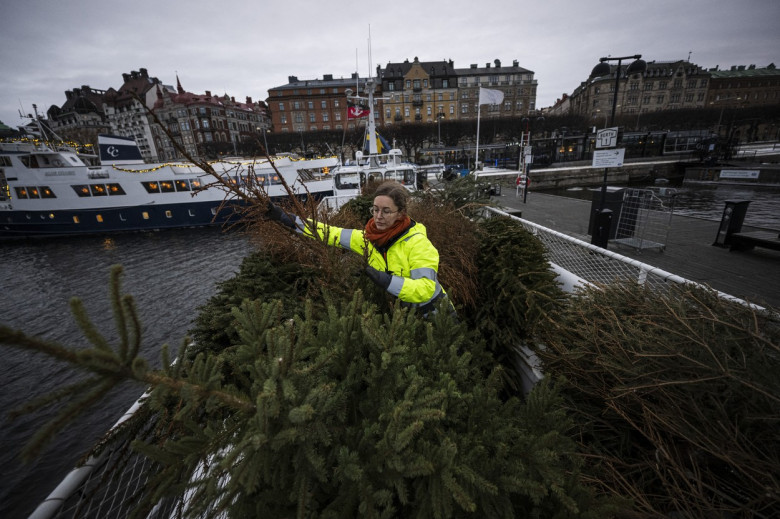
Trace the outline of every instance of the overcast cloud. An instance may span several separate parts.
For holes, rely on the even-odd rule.
[[[177,73],[185,90],[265,100],[270,88],[287,84],[289,74],[302,79],[321,79],[324,74],[348,78],[356,69],[363,78],[375,66],[417,57],[422,61],[452,59],[457,69],[500,59],[503,65],[517,60],[520,66],[533,71],[538,82],[537,108],[550,106],[565,93],[570,94],[588,75],[600,57],[640,54],[648,61],[689,60],[702,67],[780,64],[779,0],[657,0],[653,2],[522,0],[441,1],[399,0],[394,2],[291,0],[253,2],[230,0],[141,0],[127,1],[99,0],[3,0],[0,22],[0,121],[12,127],[23,123],[17,112],[30,113],[34,102],[42,114],[53,104],[63,105],[66,91],[85,85],[101,90],[122,85],[122,74],[143,68],[166,84],[175,85]],[[371,38],[371,54],[369,62],[369,30]]]

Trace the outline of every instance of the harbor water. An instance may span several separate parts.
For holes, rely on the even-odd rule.
[[[134,296],[143,327],[143,355],[158,368],[160,346],[165,342],[175,349],[186,335],[198,310],[215,293],[217,283],[234,276],[243,258],[254,249],[248,238],[237,232],[222,232],[218,227],[169,231],[72,238],[62,238],[0,243],[0,323],[73,347],[83,347],[85,343],[70,314],[68,302],[73,296],[81,298],[97,327],[113,340],[113,321],[108,296],[108,279],[111,265],[124,265],[123,292]],[[94,409],[67,427],[55,442],[30,463],[24,465],[18,457],[22,447],[43,424],[58,412],[58,407],[8,421],[7,413],[25,402],[74,382],[85,375],[41,355],[4,348],[2,354],[0,404],[4,415],[0,423],[0,468],[0,518],[25,518],[55,487],[77,462],[140,395],[144,388],[130,382],[118,388]],[[697,186],[677,187],[674,213],[719,221],[726,200],[751,200],[744,225],[780,231],[780,189],[737,186]],[[590,189],[569,189],[555,194],[591,200],[592,194]]]
[[[218,227],[102,236],[0,242],[0,323],[73,348],[85,347],[83,336],[70,315],[69,300],[74,296],[82,299],[90,317],[109,340],[115,338],[108,288],[110,268],[115,264],[124,265],[122,292],[133,295],[143,328],[142,343],[143,356],[156,368],[160,363],[160,347],[164,342],[176,349],[187,333],[198,310],[215,293],[217,283],[233,276],[252,247],[247,237],[237,232],[223,233]],[[129,383],[117,388],[85,416],[66,427],[56,441],[30,463],[22,464],[19,454],[23,446],[60,409],[54,407],[9,421],[8,412],[35,397],[68,385],[86,375],[42,355],[2,348],[0,407],[4,413],[0,423],[0,517],[11,519],[27,517],[75,465],[79,458],[103,435],[143,392],[144,387]]]

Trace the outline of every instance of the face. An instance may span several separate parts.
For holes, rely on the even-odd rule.
[[[396,221],[402,217],[402,213],[390,197],[382,195],[375,197],[372,208],[372,212],[377,229],[381,231],[389,229]]]

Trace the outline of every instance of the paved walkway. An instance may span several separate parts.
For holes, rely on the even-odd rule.
[[[672,214],[664,251],[649,249],[639,250],[635,248],[610,242],[610,250],[737,297],[764,306],[780,307],[780,252],[758,248],[748,251],[738,252],[713,245],[720,222]],[[522,211],[522,218],[590,243],[591,238],[588,232],[591,205],[590,201],[545,194],[530,191],[525,204],[522,197],[515,197],[515,189],[504,189],[503,195],[492,199],[505,208]],[[742,232],[750,232],[760,229],[743,225]]]

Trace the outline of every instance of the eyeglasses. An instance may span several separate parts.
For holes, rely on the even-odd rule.
[[[400,212],[398,211],[400,210],[392,211],[387,208],[383,209],[381,209],[377,207],[371,207],[369,210],[370,214],[376,216],[380,214],[384,217],[387,217],[395,213],[396,213]]]

